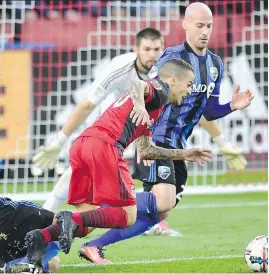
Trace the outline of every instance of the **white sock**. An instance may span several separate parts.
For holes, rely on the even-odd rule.
[[[65,171],[61,176],[58,181],[49,197],[46,201],[43,206],[43,208],[49,210],[53,212],[57,211],[61,204],[62,205],[67,200],[68,196],[69,185],[72,172],[71,167],[65,170]]]

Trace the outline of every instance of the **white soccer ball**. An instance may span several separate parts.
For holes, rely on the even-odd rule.
[[[268,236],[258,236],[254,238],[254,239],[250,241],[245,249],[245,260],[250,269],[254,271],[255,272],[267,272],[268,268]]]

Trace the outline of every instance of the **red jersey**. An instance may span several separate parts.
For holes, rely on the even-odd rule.
[[[111,105],[92,126],[88,127],[79,137],[88,136],[95,137],[114,145],[124,150],[129,144],[142,135],[151,136],[150,128],[146,125],[141,125],[137,126],[131,121],[130,114],[134,105],[128,93],[122,97]],[[170,90],[167,84],[162,82],[159,80],[146,81],[149,86],[149,94],[145,102],[146,109],[153,124],[156,122],[160,115],[163,107],[168,101]]]

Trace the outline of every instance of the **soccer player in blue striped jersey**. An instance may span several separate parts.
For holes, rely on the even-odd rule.
[[[249,90],[239,93],[239,86],[235,88],[231,102],[224,105],[220,105],[219,100],[220,87],[223,74],[223,63],[220,57],[212,53],[207,47],[212,32],[213,20],[211,10],[204,4],[197,2],[188,6],[185,13],[185,17],[183,21],[183,27],[186,32],[186,41],[182,44],[178,46],[167,48],[162,55],[157,63],[151,70],[149,74],[149,78],[155,78],[158,72],[159,67],[172,58],[182,59],[191,65],[195,72],[195,78],[192,90],[192,94],[185,99],[181,106],[177,106],[170,104],[166,105],[160,118],[153,128],[153,140],[159,146],[172,149],[179,148],[186,148],[186,143],[193,130],[194,126],[198,123],[202,116],[203,124],[206,128],[207,122],[221,118],[238,109],[242,109],[248,106],[253,98],[252,94]],[[187,170],[184,161],[160,161],[156,160],[150,167],[146,166],[142,163],[136,165],[133,178],[143,180],[145,191],[152,191],[156,197],[159,211],[164,219],[169,212],[181,198],[187,179]],[[229,158],[233,165],[239,167],[244,166],[244,159],[239,155],[234,154],[224,145],[225,141],[218,128],[216,121],[215,124],[215,132],[211,135],[216,143],[223,149],[222,153]],[[156,226],[151,231],[147,232],[149,235],[154,233]]]

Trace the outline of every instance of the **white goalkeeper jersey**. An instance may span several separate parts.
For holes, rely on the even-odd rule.
[[[136,61],[137,55],[133,52],[120,55],[113,58],[108,65],[104,67],[103,71],[99,71],[94,81],[90,84],[83,85],[83,92],[81,92],[81,95],[76,98],[78,102],[87,96],[90,102],[94,103],[96,107],[93,111],[87,118],[85,122],[76,130],[68,140],[68,144],[65,148],[61,153],[60,158],[64,158],[68,155],[69,149],[72,143],[77,137],[86,127],[91,126],[110,105],[121,97],[126,93],[131,81],[141,78],[142,79],[143,75],[138,75],[136,67]],[[134,153],[133,143],[125,152],[124,154],[128,158],[132,158]]]
[[[137,55],[132,52],[124,54],[114,57],[111,61],[97,77],[94,81],[88,88],[88,100],[96,105],[100,105],[105,99],[111,98],[110,104],[121,97],[126,93],[131,81],[139,79],[138,73],[136,67],[136,61]]]

